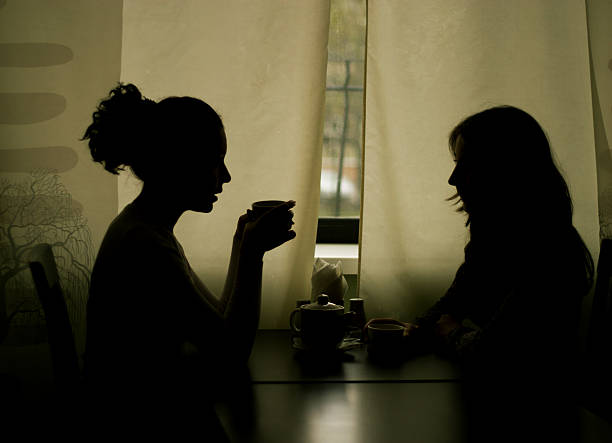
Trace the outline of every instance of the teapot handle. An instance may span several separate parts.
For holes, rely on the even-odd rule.
[[[301,328],[298,328],[295,323],[295,317],[300,311],[300,309],[298,308],[292,311],[290,315],[290,326],[293,331],[299,333],[301,333]]]

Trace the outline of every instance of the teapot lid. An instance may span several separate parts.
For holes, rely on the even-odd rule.
[[[315,310],[337,310],[342,309],[343,311],[345,307],[329,302],[329,296],[325,294],[318,295],[318,297],[316,302],[309,304],[301,306],[302,309]]]

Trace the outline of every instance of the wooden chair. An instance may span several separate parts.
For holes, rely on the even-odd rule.
[[[80,384],[80,368],[71,325],[64,296],[60,284],[56,263],[50,245],[43,243],[35,246],[32,250],[29,257],[29,265],[39,299],[46,317],[49,345],[55,384],[58,392],[62,396],[76,394]]]

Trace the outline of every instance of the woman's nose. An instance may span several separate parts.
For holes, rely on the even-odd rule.
[[[457,167],[455,167],[452,172],[448,180],[449,185],[454,186],[458,185],[457,184]]]
[[[223,183],[229,183],[231,180],[231,176],[228,169],[226,165],[224,163],[223,170]]]

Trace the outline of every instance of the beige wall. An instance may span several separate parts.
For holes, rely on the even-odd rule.
[[[122,0],[96,1],[92,0],[8,0],[0,4],[0,177],[13,184],[27,181],[31,171],[43,168],[58,174],[55,191],[48,186],[42,186],[39,192],[58,199],[59,189],[73,211],[57,217],[56,221],[67,226],[80,212],[85,219],[79,233],[82,246],[73,243],[68,247],[77,260],[89,268],[108,225],[117,212],[117,180],[92,161],[85,143],[79,140],[88,124],[97,103],[119,80],[121,56],[122,14]],[[75,330],[78,348],[83,349],[84,306],[87,294],[86,281],[76,284],[71,276],[64,275],[64,285],[76,302],[73,307],[81,312],[71,312],[76,318]],[[49,231],[41,240],[51,242],[67,240],[58,233]],[[33,211],[34,221],[40,225],[45,221],[35,212],[43,210],[39,204]],[[4,209],[14,200],[6,200],[6,193],[2,202]],[[61,248],[55,248],[56,255],[62,256]],[[9,247],[5,242],[1,246],[5,252]]]

